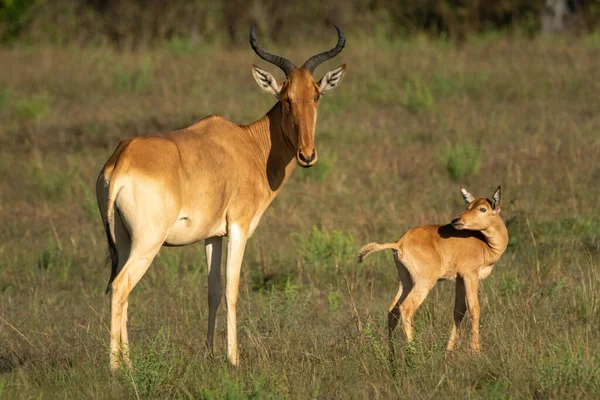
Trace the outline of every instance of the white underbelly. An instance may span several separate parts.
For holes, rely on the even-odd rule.
[[[199,219],[193,219],[189,217],[183,217],[178,219],[169,232],[165,241],[166,244],[178,246],[194,243],[207,238],[217,236],[224,236],[227,232],[227,223],[225,218],[210,222]]]

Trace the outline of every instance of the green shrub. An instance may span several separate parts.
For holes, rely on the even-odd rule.
[[[297,253],[300,258],[305,264],[316,266],[320,268],[338,268],[340,263],[351,263],[354,259],[356,248],[355,238],[350,234],[336,229],[329,231],[321,230],[315,226],[308,234],[304,234],[294,233],[293,236]]]
[[[438,69],[434,73],[429,80],[432,94],[437,97],[465,96],[482,90],[488,80],[488,76],[482,73],[468,73],[466,74],[461,71],[459,72],[444,73]]]
[[[55,268],[59,265],[61,256],[61,252],[59,247],[57,243],[52,240],[48,240],[46,247],[39,256],[38,267],[42,270],[47,271]]]
[[[22,121],[28,121],[33,120],[38,121],[47,116],[50,110],[52,100],[49,94],[45,92],[42,92],[34,95],[28,98],[18,100],[15,104],[15,109],[17,117]]]
[[[147,56],[143,61],[141,66],[133,69],[128,69],[120,65],[115,66],[112,75],[112,84],[114,89],[120,91],[133,91],[138,92],[146,90],[149,86],[154,78],[151,59]]]
[[[402,103],[410,112],[417,112],[422,110],[426,110],[432,107],[433,103],[433,96],[430,88],[419,75],[414,75],[413,77],[406,81],[402,97]]]
[[[170,331],[167,329],[161,329],[150,345],[144,348],[140,345],[132,347],[130,355],[132,361],[135,366],[132,373],[125,366],[121,370],[125,378],[139,396],[146,398],[156,398],[160,397],[161,391],[166,390],[171,383],[179,374],[177,370],[183,363],[176,362],[179,355],[178,351],[172,343],[170,337]]]
[[[342,294],[339,288],[333,289],[333,286],[330,285],[330,289],[328,295],[328,299],[329,311],[333,313],[338,311],[339,307],[340,300],[342,299]]]
[[[459,142],[452,146],[448,146],[445,156],[446,160],[446,168],[452,180],[456,182],[460,181],[467,177],[476,175],[479,171],[481,164],[481,159],[482,151],[480,146],[477,146],[469,142]]]
[[[81,197],[81,206],[86,214],[91,218],[95,218],[99,216],[99,212],[96,197],[94,193],[90,187],[85,183],[81,177],[77,177],[78,188],[82,193],[78,193]]]
[[[0,111],[8,104],[12,93],[10,88],[2,88],[4,89],[0,89]]]
[[[75,172],[71,170],[64,171],[55,169],[47,169],[40,166],[36,166],[31,169],[29,173],[32,184],[38,189],[39,189],[44,198],[50,200],[55,200],[63,198],[66,194],[71,194],[72,186],[75,179]]]
[[[598,390],[600,387],[600,360],[595,356],[588,358],[582,348],[571,348],[567,341],[562,344],[550,345],[541,357],[538,368],[538,378],[542,393],[548,393],[558,392],[570,387],[577,387],[581,389],[593,389]]]

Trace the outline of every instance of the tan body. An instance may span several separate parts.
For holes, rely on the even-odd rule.
[[[204,240],[208,265],[208,287],[209,316],[207,340],[208,347],[212,352],[216,315],[221,298],[220,269],[223,237],[228,236],[226,276],[227,327],[228,337],[227,346],[228,360],[236,366],[239,362],[236,329],[236,309],[241,265],[246,242],[258,225],[260,218],[288,179],[297,163],[307,168],[317,161],[314,137],[318,102],[321,95],[337,86],[343,77],[345,65],[329,72],[317,84],[312,77],[312,69],[335,51],[340,52],[345,40],[340,32],[338,45],[334,50],[313,57],[298,69],[287,60],[268,54],[257,46],[251,29],[251,44],[259,56],[281,67],[286,73],[286,80],[280,84],[267,72],[254,65],[253,73],[260,87],[277,97],[278,101],[266,115],[249,125],[237,125],[219,116],[210,116],[183,130],[129,139],[121,142],[100,173],[97,183],[97,199],[106,230],[112,264],[109,286],[111,293],[111,345],[110,366],[113,371],[119,367],[119,355],[131,367],[127,352],[127,314],[129,293],[146,272],[162,245],[181,246]]]
[[[468,306],[472,321],[471,347],[476,351],[480,350],[478,284],[480,279],[485,279],[492,271],[496,262],[500,259],[508,244],[508,231],[499,215],[500,187],[494,195],[495,203],[483,198],[475,200],[466,190],[462,189],[468,205],[467,210],[455,218],[452,224],[444,225],[427,225],[409,229],[397,242],[384,244],[370,243],[359,250],[359,262],[372,252],[387,249],[392,249],[399,276],[399,289],[389,309],[388,318],[388,327],[391,338],[401,316],[404,331],[409,341],[413,338],[413,318],[416,311],[438,280],[452,279],[456,281],[454,324],[447,347],[449,351],[453,349],[458,333],[458,329]]]

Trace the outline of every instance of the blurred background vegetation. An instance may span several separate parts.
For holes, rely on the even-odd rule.
[[[216,42],[235,44],[246,37],[245,33],[251,23],[259,24],[263,37],[287,41],[279,35],[285,25],[290,25],[301,34],[303,29],[327,29],[331,23],[336,23],[348,31],[371,35],[382,35],[390,37],[403,37],[419,32],[448,38],[460,42],[469,35],[483,32],[500,30],[532,36],[542,32],[562,31],[587,32],[595,28],[600,20],[600,0],[508,0],[494,1],[472,0],[336,0],[327,2],[309,1],[246,0],[212,1],[173,0],[169,1],[145,0],[0,0],[0,41],[4,43],[24,42],[28,43],[79,44],[110,44],[122,49],[136,49],[160,41],[187,38],[193,41]]]

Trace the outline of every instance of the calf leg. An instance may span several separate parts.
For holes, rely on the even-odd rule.
[[[480,352],[479,327],[479,323],[480,309],[478,297],[478,288],[479,280],[477,275],[470,277],[465,277],[465,285],[467,301],[472,324],[471,329],[471,347],[476,352]]]
[[[410,343],[413,338],[413,318],[415,313],[435,283],[420,281],[415,281],[414,286],[411,291],[400,305],[400,311],[402,318],[403,328],[407,339]]]
[[[465,285],[462,277],[457,277],[456,282],[455,298],[454,317],[454,323],[449,340],[447,346],[447,351],[453,351],[458,335],[458,330],[461,323],[464,317],[467,308],[466,301]]]

